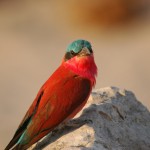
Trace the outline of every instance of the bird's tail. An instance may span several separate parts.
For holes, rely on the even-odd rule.
[[[24,146],[23,146],[19,144],[15,146],[12,150],[25,150]]]
[[[9,142],[9,143],[4,150],[9,150],[17,143],[18,139],[18,137],[14,138]]]
[[[9,149],[14,150],[26,150],[26,148],[24,148],[24,145],[17,144],[14,146],[11,145],[11,142],[9,146],[9,143],[8,146],[3,150],[11,150]]]
[[[25,146],[18,144],[16,145],[12,148],[13,147],[8,145],[5,149],[6,150],[11,150],[9,149],[14,150],[25,150],[27,149],[23,147]]]

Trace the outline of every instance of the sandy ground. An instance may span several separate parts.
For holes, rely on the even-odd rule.
[[[150,109],[150,103],[149,99],[150,95],[149,91],[150,87],[150,66],[149,68],[150,60],[150,15],[147,14],[137,19],[133,19],[130,23],[126,23],[114,26],[109,26],[105,27],[80,25],[80,23],[74,24],[67,18],[65,10],[61,10],[59,5],[52,2],[50,4],[46,1],[43,2],[37,1],[37,3],[32,2],[0,4],[1,9],[0,10],[0,118],[1,122],[0,135],[0,149],[3,149],[12,137],[19,123],[36,95],[36,94],[41,86],[52,73],[59,65],[65,52],[67,45],[74,40],[81,38],[88,40],[92,43],[95,55],[95,60],[99,70],[98,72],[97,83],[95,88],[99,88],[109,86],[115,86],[127,89],[133,91],[137,97],[146,107]]]

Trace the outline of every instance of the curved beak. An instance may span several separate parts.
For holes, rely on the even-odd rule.
[[[79,56],[87,56],[91,54],[90,50],[87,48],[85,47],[80,51]]]

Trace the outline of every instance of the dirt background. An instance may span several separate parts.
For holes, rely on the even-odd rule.
[[[114,0],[113,2],[110,0],[105,1],[97,0],[90,1],[88,0],[75,0],[71,1],[67,0],[62,1],[58,0],[35,0],[1,0],[0,3],[0,123],[0,149],[3,149],[12,137],[17,127],[41,86],[45,81],[59,65],[65,52],[67,45],[74,40],[81,38],[88,40],[92,43],[95,55],[95,60],[99,70],[98,73],[96,89],[108,86],[115,86],[133,91],[137,97],[146,107],[150,109],[150,90],[150,21],[149,0]]]

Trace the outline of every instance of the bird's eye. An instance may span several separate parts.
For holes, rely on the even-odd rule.
[[[90,49],[89,49],[92,54],[93,52],[92,48],[91,47]]]
[[[71,54],[74,55],[76,55],[76,53],[72,50],[71,49]]]

